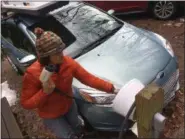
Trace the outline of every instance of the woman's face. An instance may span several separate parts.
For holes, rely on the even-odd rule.
[[[50,63],[55,65],[60,64],[62,64],[63,60],[63,53],[61,52],[59,52],[55,54],[50,56]]]

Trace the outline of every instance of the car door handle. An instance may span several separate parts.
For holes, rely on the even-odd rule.
[[[1,47],[4,49],[5,48],[3,44],[1,44]]]

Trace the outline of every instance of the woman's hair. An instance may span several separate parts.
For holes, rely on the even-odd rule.
[[[48,56],[46,57],[42,57],[38,59],[39,63],[43,66],[45,66],[49,65],[50,61],[50,57]]]

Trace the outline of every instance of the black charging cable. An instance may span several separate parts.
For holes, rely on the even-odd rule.
[[[135,102],[131,105],[131,106],[126,116],[125,117],[125,118],[121,126],[121,132],[120,130],[118,139],[122,139],[126,132],[127,132],[128,126],[127,128],[128,124],[128,120],[136,105]]]

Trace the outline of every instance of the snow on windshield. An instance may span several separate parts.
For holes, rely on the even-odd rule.
[[[114,19],[108,15],[90,6],[81,3],[78,4],[70,5],[66,7],[51,13],[55,18],[73,33],[77,39],[78,43],[83,47],[84,47],[94,42],[95,42],[103,36],[107,34],[113,30],[120,26],[120,24]]]

